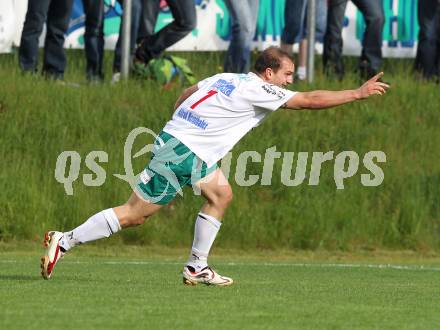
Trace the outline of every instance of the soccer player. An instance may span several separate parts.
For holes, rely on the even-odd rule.
[[[189,258],[183,270],[183,282],[188,285],[203,284],[225,286],[234,283],[231,278],[220,275],[208,266],[208,256],[212,245],[221,226],[221,222],[226,209],[232,198],[231,188],[223,174],[216,164],[243,136],[260,123],[270,113],[280,108],[293,109],[320,109],[332,107],[377,95],[383,95],[389,86],[377,80],[384,74],[380,72],[357,89],[351,90],[331,91],[294,92],[283,88],[292,82],[294,65],[289,55],[278,47],[270,47],[262,52],[256,60],[254,71],[246,74],[221,73],[205,79],[183,91],[176,103],[174,115],[159,134],[155,142],[155,148],[151,161],[134,184],[135,189],[128,201],[122,205],[104,210],[94,215],[77,228],[67,232],[49,231],[44,238],[48,250],[41,259],[42,276],[46,279],[50,278],[59,259],[77,245],[110,236],[125,228],[141,224],[164,205],[170,202],[185,185],[194,185],[206,200],[196,218],[193,243]]]

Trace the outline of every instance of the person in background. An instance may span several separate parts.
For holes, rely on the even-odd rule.
[[[285,23],[286,21],[281,40],[281,48],[293,56],[293,42],[299,42],[299,56],[298,67],[296,73],[296,77],[300,80],[306,80],[307,44],[307,0],[286,0],[285,17]],[[326,28],[327,12],[327,0],[316,0],[316,23],[315,27],[316,31],[316,38],[315,40],[322,43]],[[294,33],[298,33],[295,37]]]
[[[63,46],[64,46],[65,34],[68,29],[72,6],[72,0],[28,0],[28,7],[23,27],[19,50],[19,65],[23,72],[28,72],[35,73],[38,69],[38,60],[39,38],[43,29],[44,23],[46,23],[46,34],[44,46],[44,56],[42,72],[48,78],[57,80],[63,78],[66,65],[66,58]]]
[[[166,49],[182,39],[196,27],[197,20],[196,13],[196,9],[194,0],[166,0],[167,3],[174,19],[171,23],[167,25],[159,31],[153,34],[149,35],[148,34],[141,39],[140,43],[135,52],[135,57],[134,62],[146,64],[154,58],[158,58]],[[146,2],[153,7],[149,8],[153,14],[157,7],[154,7],[154,3],[160,3],[159,0],[150,0]],[[150,25],[154,28],[154,24]]]
[[[292,47],[295,42],[297,37],[299,34],[301,29],[304,12],[306,5],[306,0],[286,0],[285,7],[285,25],[281,37],[281,49],[293,56],[293,51]]]
[[[362,50],[359,62],[359,71],[362,79],[376,74],[379,70],[382,63],[382,36],[384,21],[383,0],[352,0],[364,16],[366,23],[366,28],[362,42]],[[345,11],[348,0],[329,0],[328,4],[327,25],[326,32],[324,38],[324,46],[323,59],[324,71],[328,77],[336,76],[337,80],[342,80],[344,76],[344,67],[342,57],[342,51],[343,45],[342,32],[344,16]]]
[[[419,38],[416,58],[415,61],[415,69],[421,73],[425,79],[431,79],[436,77],[438,83],[440,76],[440,1],[436,0],[419,0],[418,5],[418,17],[420,29],[419,32]]]
[[[160,0],[132,0],[132,14],[130,32],[131,30],[130,39],[130,54],[133,55],[139,40],[154,35],[154,29],[160,9]],[[113,67],[113,75],[112,82],[117,82],[120,80],[122,45],[122,19],[121,22],[119,34],[115,49]],[[122,2],[118,0],[122,6],[124,6]]]
[[[85,23],[84,46],[87,64],[86,69],[86,77],[89,82],[100,82],[104,79],[103,68],[104,46],[104,0],[83,0],[83,3],[85,15]]]
[[[252,43],[255,34],[258,15],[259,0],[243,0],[239,1],[231,0],[224,0],[232,20],[232,27],[231,40],[226,55],[224,65],[224,72],[243,73],[248,73],[250,66],[250,58]]]

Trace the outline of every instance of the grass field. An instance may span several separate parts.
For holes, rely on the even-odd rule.
[[[110,85],[111,53],[105,54],[106,82],[101,85],[88,85],[85,80],[83,51],[69,51],[65,85],[37,76],[24,76],[18,71],[16,54],[0,56],[0,268],[0,329],[85,329],[94,328],[195,329],[265,329],[316,328],[437,329],[440,324],[440,258],[438,252],[440,248],[440,102],[437,85],[415,80],[411,70],[411,60],[390,60],[385,63],[386,78],[393,86],[386,96],[322,112],[299,112],[278,111],[234,147],[230,179],[234,192],[234,199],[227,213],[210,261],[218,271],[234,278],[236,284],[227,288],[182,286],[180,274],[191,244],[194,218],[203,201],[188,191],[144,225],[74,250],[56,268],[52,281],[43,281],[39,274],[39,257],[43,249],[36,246],[46,230],[71,230],[97,211],[125,202],[131,191],[130,186],[113,176],[124,172],[123,147],[128,134],[135,127],[144,126],[158,132],[170,117],[173,105],[181,89],[164,90],[153,81],[133,81],[116,85]],[[236,157],[243,151],[256,151],[263,155],[273,145],[281,152],[354,151],[362,155],[371,150],[384,150],[388,160],[383,165],[385,180],[379,187],[365,187],[359,182],[363,169],[346,181],[345,190],[337,190],[333,177],[333,161],[324,164],[319,185],[288,187],[280,183],[281,161],[275,160],[273,183],[268,186],[241,187],[234,180]],[[58,155],[65,150],[76,150],[82,158],[79,176],[73,185],[74,195],[69,196],[54,175]],[[222,53],[183,53],[199,79],[221,71]],[[97,187],[84,185],[83,175],[91,174],[84,163],[87,153],[101,149],[109,155],[109,162],[101,164],[107,175],[104,183]],[[291,88],[297,90],[355,88],[360,83],[353,72],[342,82],[328,80],[320,74],[314,84],[295,83]],[[148,156],[133,160],[135,170],[140,171],[148,160]],[[262,174],[262,164],[252,164],[247,174]],[[134,151],[153,141],[136,141]],[[349,60],[347,72],[355,67],[355,61]]]
[[[440,258],[421,257],[410,253],[363,255],[294,252],[282,253],[266,252],[250,253],[221,251],[211,257],[211,261],[219,271],[234,278],[235,285],[223,288],[201,286],[187,287],[182,284],[180,273],[187,251],[165,249],[163,256],[156,250],[125,246],[118,249],[104,245],[88,246],[74,251],[59,263],[51,280],[45,282],[39,275],[39,249],[29,244],[26,248],[0,247],[0,329],[123,329],[195,329],[360,329],[438,329],[440,314],[438,303],[440,296]]]
[[[415,80],[411,72],[412,60],[389,60],[384,64],[385,77],[393,85],[387,96],[320,112],[300,112],[278,111],[241,141],[234,149],[230,177],[234,193],[234,199],[227,213],[217,244],[225,248],[265,248],[351,250],[384,248],[428,251],[440,249],[440,168],[439,163],[440,125],[438,85]],[[175,100],[181,89],[164,90],[153,81],[133,81],[117,85],[110,85],[112,53],[106,53],[106,83],[102,85],[86,85],[84,70],[85,63],[83,51],[68,51],[67,85],[47,81],[38,76],[24,76],[18,71],[16,55],[0,55],[0,179],[0,240],[38,240],[47,229],[71,230],[99,210],[125,202],[131,191],[129,185],[113,176],[124,172],[123,152],[125,139],[133,128],[144,126],[158,132],[170,117]],[[256,151],[263,155],[273,145],[280,152],[338,152],[352,150],[362,157],[367,151],[380,150],[386,154],[387,162],[381,164],[385,179],[379,187],[364,187],[359,177],[366,172],[361,160],[358,173],[345,181],[345,189],[337,190],[333,178],[333,160],[323,164],[319,185],[311,187],[305,183],[296,187],[287,187],[280,182],[281,159],[275,160],[272,184],[268,186],[257,184],[251,187],[242,187],[234,182],[237,155],[244,151]],[[195,213],[203,201],[189,190],[169,208],[165,209],[144,226],[124,232],[117,238],[122,241],[154,246],[158,244],[173,247],[186,247],[190,244]],[[73,184],[73,195],[69,196],[54,175],[58,155],[65,150],[76,150],[81,157],[79,177]],[[178,53],[187,58],[198,79],[221,71],[222,53]],[[109,162],[101,164],[106,173],[106,182],[97,187],[84,185],[83,176],[92,173],[85,165],[85,157],[94,150],[106,151]],[[318,66],[316,81],[312,86],[297,82],[291,88],[296,90],[353,88],[359,85],[355,72],[348,75],[342,83],[324,79]],[[147,163],[149,155],[133,159],[135,172],[140,172]],[[247,175],[262,175],[262,163],[250,163]],[[139,138],[134,146],[133,153],[151,141]],[[353,59],[347,64],[347,71],[352,71],[357,65]]]

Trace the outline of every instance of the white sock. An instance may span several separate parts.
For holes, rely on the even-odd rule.
[[[221,226],[221,222],[209,215],[200,212],[197,218],[195,223],[194,238],[191,253],[187,265],[193,267],[197,271],[199,271],[207,266],[207,260],[209,253],[211,247]]]
[[[297,75],[298,79],[302,80],[306,79],[306,68],[305,66],[301,66],[299,67],[298,67],[297,71]]]
[[[121,229],[118,219],[113,209],[111,207],[110,209],[104,210],[94,215],[81,225],[69,232],[65,232],[60,241],[60,246],[66,251],[77,245],[107,237],[117,232]]]

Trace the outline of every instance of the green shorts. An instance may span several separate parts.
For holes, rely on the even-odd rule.
[[[168,203],[182,190],[184,186],[194,184],[217,169],[217,164],[210,167],[190,150],[187,146],[171,135],[162,131],[159,134],[154,143],[154,152],[149,164],[141,173],[138,177],[135,186],[138,193],[145,199],[155,204],[164,205]]]

